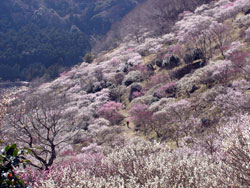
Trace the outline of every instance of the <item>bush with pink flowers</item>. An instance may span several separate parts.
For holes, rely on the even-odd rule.
[[[147,125],[151,123],[152,119],[152,117],[153,113],[149,110],[147,105],[141,104],[136,104],[130,109],[129,113],[131,114],[130,118],[134,123],[137,127],[142,127],[145,132],[147,129]]]
[[[110,121],[112,125],[118,124],[122,121],[124,117],[121,115],[119,111],[122,105],[123,104],[119,103],[116,102],[111,101],[107,103],[102,106],[98,111],[98,115],[101,117],[106,119]]]

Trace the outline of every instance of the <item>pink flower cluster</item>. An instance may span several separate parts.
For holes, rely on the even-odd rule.
[[[130,118],[136,125],[140,125],[139,124],[146,126],[145,125],[148,123],[152,121],[153,112],[152,112],[149,110],[147,105],[141,104],[135,104],[130,110],[129,112],[132,116]]]
[[[123,117],[119,112],[120,109],[122,105],[121,103],[113,102],[115,101],[111,101],[105,104],[98,110],[98,114],[99,116],[108,120],[112,123],[110,124],[116,124],[120,122],[121,120],[122,122]]]
[[[144,95],[144,93],[140,91],[141,92],[138,91],[136,91],[132,93],[132,99],[134,99],[138,97],[140,97]]]

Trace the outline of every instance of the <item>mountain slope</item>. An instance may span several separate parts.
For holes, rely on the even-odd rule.
[[[249,157],[250,63],[250,48],[249,15],[250,3],[246,0],[239,0],[235,1],[219,0],[200,6],[193,11],[184,11],[175,23],[170,33],[155,37],[147,37],[138,43],[134,36],[129,37],[116,48],[99,56],[90,64],[84,62],[67,72],[62,73],[60,77],[52,82],[44,84],[34,89],[25,88],[14,96],[20,96],[27,100],[29,95],[42,96],[52,96],[65,99],[59,106],[64,109],[62,127],[72,125],[72,132],[79,129],[79,134],[73,137],[71,144],[58,152],[61,158],[68,158],[81,168],[81,173],[75,173],[76,168],[63,168],[64,178],[52,176],[49,180],[45,178],[43,188],[53,182],[57,187],[74,184],[89,187],[107,186],[112,187],[136,187],[187,187],[221,187],[234,186],[249,187]],[[72,116],[73,121],[65,121]],[[129,124],[131,128],[123,128]],[[55,173],[61,169],[55,168]],[[21,100],[24,106],[25,100]]]

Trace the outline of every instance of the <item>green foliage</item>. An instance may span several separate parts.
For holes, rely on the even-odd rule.
[[[49,79],[54,79],[61,73],[57,71],[64,67],[69,67],[82,61],[86,51],[91,51],[90,40],[91,36],[102,36],[106,34],[110,28],[113,22],[120,20],[125,14],[133,8],[136,4],[133,0],[127,0],[115,1],[111,0],[93,1],[83,1],[77,0],[73,1],[63,0],[56,1],[52,0],[43,0],[41,4],[39,0],[27,0],[19,1],[16,0],[12,1],[0,1],[1,12],[0,13],[0,79],[13,81],[19,79],[30,81],[39,77],[45,77]],[[56,65],[56,70],[54,65]]]
[[[36,24],[28,24],[21,27],[19,31],[3,33],[0,32],[0,66],[1,70],[0,73],[0,77],[4,80],[14,80],[18,78],[29,81],[37,77],[40,77],[46,74],[48,74],[52,79],[58,76],[59,73],[51,74],[49,68],[53,65],[57,64],[61,67],[70,66],[75,64],[81,61],[80,56],[84,56],[84,51],[90,48],[85,34],[81,32],[76,32],[72,33],[50,26],[43,28]],[[0,26],[2,24],[0,18]]]
[[[4,149],[1,150],[0,159],[0,188],[24,188],[26,187],[24,183],[18,176],[16,173],[16,169],[22,166],[22,168],[25,168],[26,167],[26,163],[30,162],[23,156],[26,151],[27,153],[27,150],[22,149],[20,150],[19,151],[16,145],[17,144],[7,145]]]
[[[87,53],[84,58],[84,59],[87,63],[91,63],[94,59],[94,55],[90,53]]]

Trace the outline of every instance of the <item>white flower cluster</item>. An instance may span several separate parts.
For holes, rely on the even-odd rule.
[[[216,3],[208,5],[203,5],[199,7],[192,13],[186,14],[183,19],[177,22],[175,26],[177,28],[177,32],[176,35],[179,42],[185,42],[188,40],[193,40],[193,38],[189,36],[194,36],[202,32],[208,31],[209,25],[210,25],[212,21],[218,21],[222,22],[227,19],[233,17],[239,13],[248,10],[250,7],[249,1],[247,0],[239,0],[232,2],[229,0],[220,0],[216,2]],[[238,20],[238,22],[240,22],[244,25],[250,24],[249,23],[249,15],[245,15],[247,16],[241,16]]]
[[[235,42],[234,42],[230,45],[229,49],[225,52],[225,57],[228,58],[234,53],[240,51],[241,51],[241,49],[243,46],[242,42],[238,41]]]
[[[232,2],[229,0],[220,0],[221,4],[218,3],[219,6],[214,9],[215,11],[214,17],[217,19],[222,19],[224,20],[230,18],[234,16],[240,12],[243,11],[247,11],[250,7],[249,1],[247,0],[239,0]]]
[[[245,95],[244,92],[244,91],[234,88],[229,88],[224,92],[226,93],[222,93],[216,96],[214,103],[214,106],[219,107],[223,112],[224,116],[226,115],[235,116],[236,113],[241,113],[239,112],[246,111],[250,108],[250,103],[249,105],[250,99],[250,94],[246,93]]]
[[[129,85],[134,82],[138,82],[142,81],[142,73],[138,71],[132,71],[128,73],[125,77],[123,81],[123,84],[126,84],[127,82],[131,83],[127,85]]]
[[[230,70],[232,68],[232,64],[231,61],[227,60],[221,60],[217,61],[214,61],[216,62],[211,61],[204,67],[198,69],[191,74],[189,74],[184,77],[178,81],[178,84],[182,91],[190,91],[191,89],[194,85],[199,85],[203,81],[210,78],[214,80],[215,81],[221,80],[223,76],[229,76]]]
[[[93,188],[91,187],[100,188],[104,187],[115,188],[136,188],[153,188],[160,187],[164,188],[183,187],[210,187],[215,188],[222,187],[226,187],[230,185],[239,185],[240,182],[237,178],[237,170],[233,171],[233,167],[222,162],[214,160],[212,156],[206,154],[198,151],[193,151],[188,148],[182,148],[174,150],[174,151],[168,147],[155,142],[153,143],[142,141],[136,141],[135,143],[125,146],[127,147],[114,149],[100,164],[99,168],[82,169],[81,171],[77,170],[77,166],[72,165],[62,169],[62,174],[60,178],[52,177],[42,181],[42,185],[41,188],[72,188],[79,187]],[[243,131],[243,133],[249,141],[248,129]],[[249,154],[249,143],[245,151]],[[246,164],[242,164],[244,168],[250,168]],[[226,140],[229,142],[235,142],[232,140]],[[249,116],[248,121],[244,123],[249,123]]]

